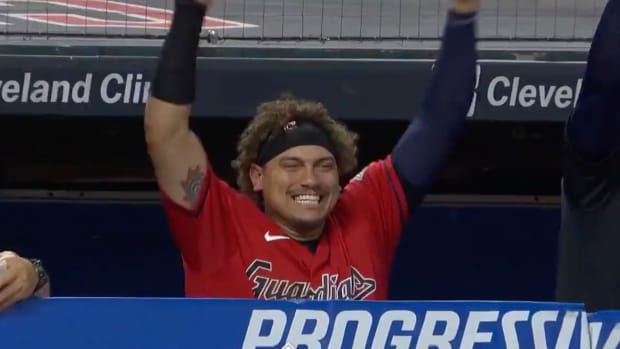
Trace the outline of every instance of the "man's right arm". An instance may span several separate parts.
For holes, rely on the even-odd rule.
[[[584,207],[598,206],[609,194],[607,179],[613,167],[613,160],[620,144],[620,104],[616,101],[620,91],[620,0],[610,0],[604,10],[592,41],[583,83],[583,87],[575,110],[568,120],[566,127],[566,165],[564,169],[564,189],[571,203]]]
[[[185,111],[183,107],[171,105],[166,102],[152,97],[148,104],[145,121],[145,127],[146,139],[149,155],[153,164],[156,178],[161,191],[177,204],[188,210],[194,209],[206,174],[207,162],[206,153],[199,139],[189,128],[188,117],[189,112]]]
[[[189,0],[177,0],[171,26],[163,45],[152,86],[151,95],[146,105],[144,122],[146,143],[149,155],[153,164],[157,181],[161,191],[177,204],[188,210],[194,209],[207,172],[207,158],[206,153],[198,137],[190,130],[189,123],[191,107],[195,97],[195,77],[197,49],[204,16],[206,12],[206,6]]]

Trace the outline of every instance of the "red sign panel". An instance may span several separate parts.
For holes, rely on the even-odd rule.
[[[29,12],[23,13],[10,11],[4,14],[9,17],[40,23],[69,27],[118,28],[163,29],[168,29],[172,18],[172,10],[155,7],[110,0],[64,0],[60,1],[46,0],[8,0],[7,4],[18,6],[23,2],[45,4],[49,8],[44,12]],[[205,16],[203,23],[203,29],[227,29],[249,27],[255,27],[255,25]],[[62,13],[55,11],[55,7],[61,7],[66,8]],[[79,11],[69,11],[75,8]]]

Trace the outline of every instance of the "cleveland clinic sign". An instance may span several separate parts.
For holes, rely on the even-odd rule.
[[[250,117],[259,101],[276,97],[283,92],[290,92],[300,97],[324,101],[335,116],[347,119],[409,119],[413,110],[419,104],[432,70],[432,60],[334,60],[215,58],[199,59],[197,66],[196,92],[199,97],[193,109],[196,117]],[[0,56],[0,115],[31,114],[53,114],[85,116],[118,116],[141,115],[149,94],[150,82],[156,62],[155,57],[106,57],[52,56],[40,57]],[[564,121],[576,104],[583,85],[582,77],[586,62],[563,63],[504,60],[488,61],[480,60],[477,69],[475,94],[468,115],[471,120],[548,121]],[[386,111],[385,105],[393,106]]]

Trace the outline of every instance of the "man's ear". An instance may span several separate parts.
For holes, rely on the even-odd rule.
[[[263,175],[264,169],[261,167],[255,164],[251,164],[249,170],[249,176],[252,183],[253,191],[262,191],[263,189]]]

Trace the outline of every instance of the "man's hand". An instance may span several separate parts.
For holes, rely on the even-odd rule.
[[[453,0],[453,8],[456,13],[466,14],[473,13],[478,11],[480,7],[480,0]]]
[[[18,302],[32,296],[38,282],[38,276],[32,263],[27,259],[21,257],[10,251],[0,252],[0,313]]]

